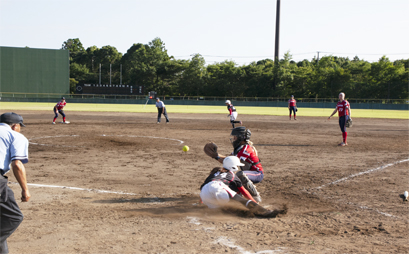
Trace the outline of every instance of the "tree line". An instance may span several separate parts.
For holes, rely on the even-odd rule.
[[[85,50],[79,38],[65,40],[61,49],[70,51],[70,80],[71,92],[75,92],[75,84],[80,83],[98,84],[101,79],[101,84],[125,84],[145,87],[145,91],[156,91],[159,95],[176,96],[211,96],[234,97],[281,97],[286,98],[292,95],[298,98],[336,98],[341,91],[346,93],[349,98],[374,99],[408,99],[409,73],[409,59],[398,60],[391,62],[387,57],[383,56],[376,62],[371,63],[360,59],[356,56],[352,59],[334,56],[326,56],[319,59],[305,60],[297,62],[293,61],[290,52],[286,52],[283,59],[279,59],[276,63],[271,59],[266,59],[251,63],[247,65],[239,66],[233,61],[225,61],[206,65],[205,59],[199,54],[194,54],[190,60],[180,60],[168,55],[165,44],[160,38],[156,38],[147,44],[135,43],[122,55],[115,47],[107,46],[100,48],[93,46]]]

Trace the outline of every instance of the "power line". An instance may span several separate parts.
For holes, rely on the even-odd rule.
[[[409,53],[345,53],[333,52],[319,51],[321,53],[335,54],[346,55],[354,55],[358,56],[365,55],[387,55],[385,56],[392,55],[409,55]],[[200,55],[203,57],[225,58],[270,58],[274,57],[273,55],[253,56],[233,56],[215,55]],[[314,51],[316,52],[295,53],[290,53],[291,56],[302,55],[314,54],[318,52],[318,51]],[[192,55],[187,55],[185,56],[173,56],[176,57],[189,57]]]

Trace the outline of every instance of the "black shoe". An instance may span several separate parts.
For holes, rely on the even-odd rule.
[[[265,218],[276,218],[278,214],[286,214],[287,212],[287,210],[280,210],[276,209],[272,211],[270,210],[268,210],[264,212],[260,213],[255,213],[254,215],[258,217]]]

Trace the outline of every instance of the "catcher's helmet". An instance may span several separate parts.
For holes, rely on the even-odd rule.
[[[239,166],[244,166],[244,164],[240,162],[240,159],[238,157],[234,156],[227,156],[223,161],[223,167],[228,170],[233,172],[238,171],[239,167],[238,169]]]
[[[251,136],[251,132],[248,128],[246,131],[246,127],[242,126],[232,129],[231,135],[233,136],[237,136],[237,139],[233,141],[232,142],[234,148],[238,147],[242,141],[249,141]]]

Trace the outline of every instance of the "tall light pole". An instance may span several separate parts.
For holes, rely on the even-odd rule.
[[[280,0],[277,0],[276,15],[276,22],[275,41],[275,46],[274,65],[274,74],[273,91],[275,90],[277,85],[277,81],[278,77],[277,76],[279,57],[279,43],[280,25]]]
[[[277,0],[276,17],[276,23],[275,40],[275,52],[274,61],[278,61],[279,55],[279,44],[280,26],[280,0]]]

